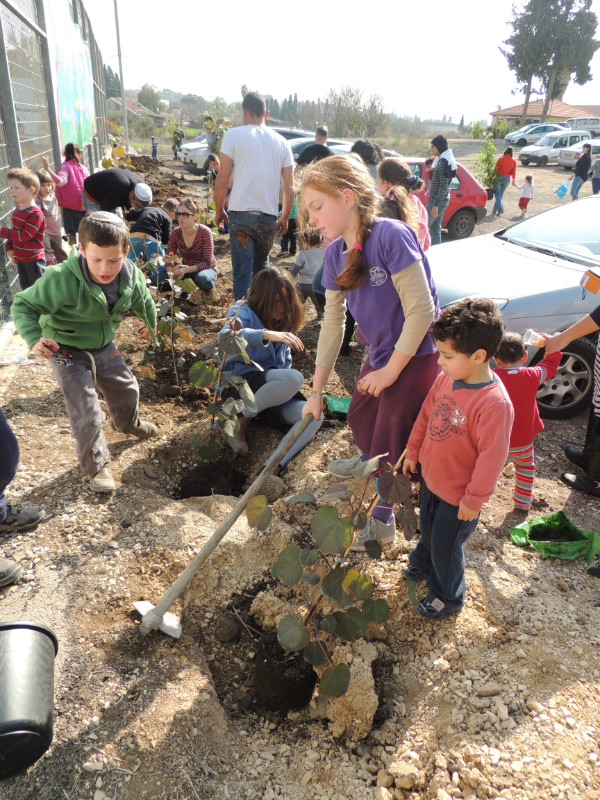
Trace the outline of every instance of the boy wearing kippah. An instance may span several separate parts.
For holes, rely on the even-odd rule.
[[[102,426],[105,416],[100,407],[97,390],[101,391],[110,412],[113,428],[143,439],[155,436],[159,431],[154,424],[139,419],[139,388],[135,377],[116,348],[113,339],[124,312],[130,309],[145,323],[153,337],[156,326],[156,308],[142,272],[126,257],[129,247],[129,234],[125,223],[115,214],[99,211],[84,217],[79,226],[79,254],[74,249],[67,261],[47,268],[43,277],[28,289],[17,294],[11,309],[17,330],[35,354],[48,359],[64,396],[81,469],[90,480],[92,491],[110,492],[117,488],[108,466],[109,452]]]

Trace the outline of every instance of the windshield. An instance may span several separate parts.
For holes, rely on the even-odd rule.
[[[498,235],[501,238],[532,249],[539,248],[546,248],[565,258],[596,266],[600,265],[600,239],[598,235],[598,219],[600,215],[600,200],[592,199],[584,199],[574,203],[556,207],[529,219],[517,223]]]
[[[547,134],[538,141],[537,146],[549,146],[553,144],[559,138],[560,134]]]

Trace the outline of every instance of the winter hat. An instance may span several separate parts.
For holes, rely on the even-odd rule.
[[[448,149],[448,140],[442,135],[440,134],[436,136],[431,140],[431,145],[435,146],[439,152],[441,154]]]
[[[134,194],[137,200],[143,203],[151,203],[153,198],[152,191],[150,187],[145,183],[140,182],[135,184],[134,189]]]

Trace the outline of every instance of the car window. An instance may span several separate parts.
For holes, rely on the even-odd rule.
[[[555,142],[554,147],[563,147],[567,146],[567,137],[559,137]],[[573,139],[569,140],[571,144],[574,141],[578,141],[578,138],[574,140]]]
[[[570,145],[575,144],[580,141],[580,137],[577,135],[575,135],[570,137],[569,142]]]
[[[450,189],[452,190],[456,190],[461,188],[461,182],[458,176],[459,175],[457,175],[452,178],[450,185]]]
[[[578,260],[592,262],[595,266],[600,265],[600,241],[598,235],[598,219],[599,203],[593,199],[556,207],[513,225],[498,236],[502,238],[527,247],[548,247],[559,253]]]
[[[600,152],[600,145],[592,145],[592,153],[597,154],[599,154]]]

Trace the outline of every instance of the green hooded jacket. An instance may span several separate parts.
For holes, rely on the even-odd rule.
[[[102,348],[113,340],[115,331],[121,323],[123,312],[132,309],[135,315],[145,323],[153,336],[157,321],[156,306],[147,286],[144,273],[126,258],[121,269],[119,286],[120,296],[110,312],[101,285],[87,282],[80,267],[77,251],[73,248],[68,259],[60,264],[47,267],[43,275],[30,287],[16,295],[11,310],[17,331],[31,349],[42,336],[53,339],[62,345],[74,347],[81,350],[90,350]]]

